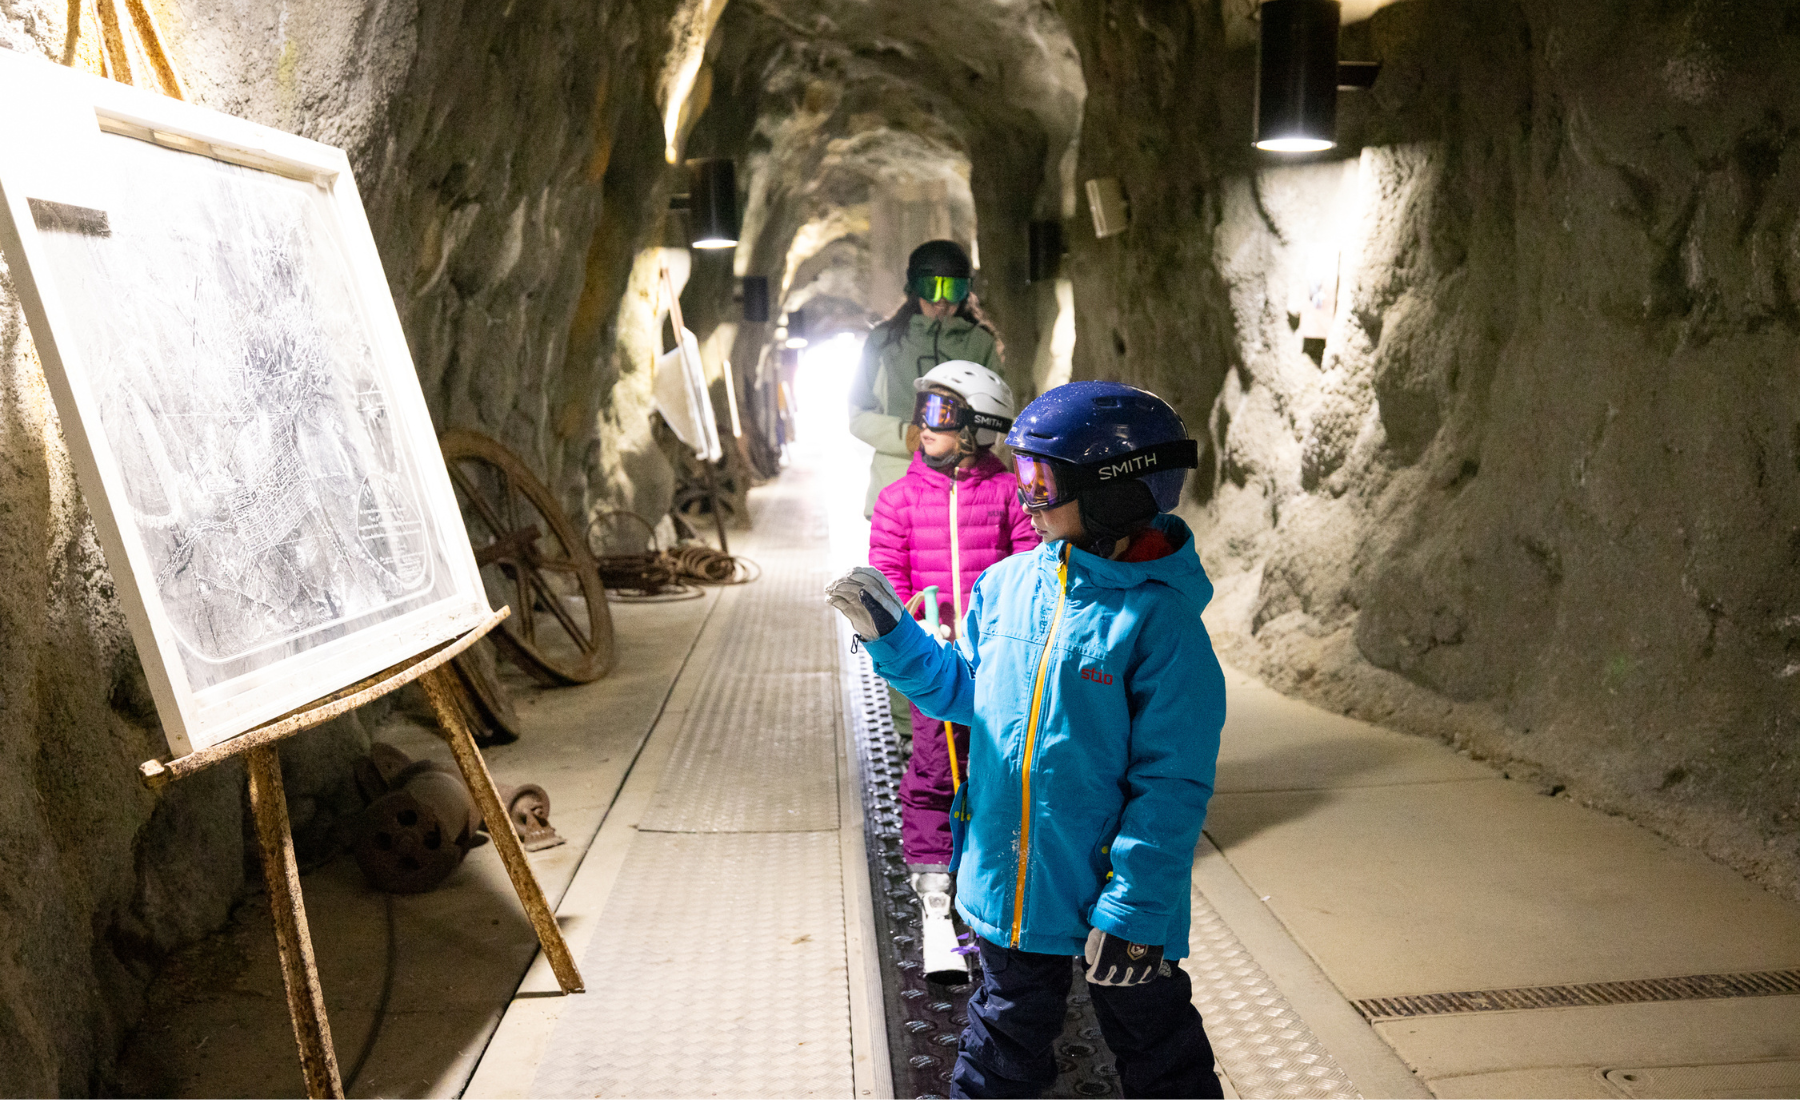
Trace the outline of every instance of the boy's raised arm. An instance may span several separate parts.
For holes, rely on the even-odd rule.
[[[1128,691],[1132,713],[1130,759],[1125,777],[1128,793],[1117,834],[1111,845],[1112,876],[1093,908],[1091,926],[1133,943],[1164,945],[1171,937],[1170,925],[1190,887],[1192,860],[1214,784],[1220,732],[1225,714],[1225,682],[1209,639],[1197,619],[1176,629],[1146,633],[1147,652],[1131,675]]]
[[[947,646],[940,643],[912,618],[904,617],[893,630],[875,640],[863,640],[878,673],[930,718],[966,725],[973,721],[974,676],[978,661],[981,586],[978,579],[957,643]]]

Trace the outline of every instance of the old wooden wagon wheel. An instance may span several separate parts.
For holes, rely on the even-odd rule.
[[[440,436],[440,445],[491,602],[509,604],[514,612],[493,636],[503,653],[536,679],[551,686],[591,682],[608,673],[614,662],[614,635],[607,598],[593,558],[548,490],[515,454],[491,438],[467,429],[451,429]]]

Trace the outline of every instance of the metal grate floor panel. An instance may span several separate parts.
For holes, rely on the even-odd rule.
[[[834,833],[641,834],[635,839],[581,966],[592,990],[565,1009],[530,1091],[534,1096],[847,1096],[853,1093],[851,1045],[843,985],[844,950],[839,845]]]
[[[1286,1100],[1354,1100],[1362,1095],[1196,886],[1191,895],[1193,917],[1189,959],[1185,963],[1193,981],[1194,998],[1220,1065],[1240,1096]]]
[[[1370,1022],[1439,1015],[1546,1008],[1614,1005],[1800,994],[1800,969],[1750,973],[1698,975],[1671,978],[1378,997],[1354,1001],[1356,1009]]]
[[[835,731],[839,723],[833,614],[819,596],[827,579],[820,550],[765,549],[757,547],[764,575],[743,590],[720,642],[719,659],[702,672],[702,680],[650,810],[640,824],[640,829],[665,832],[815,831],[836,830],[839,816],[836,745],[820,731]]]
[[[689,671],[700,679],[658,783],[602,905],[581,964],[591,992],[563,1006],[526,1094],[536,1096],[848,1096],[856,1091],[848,973],[838,759],[842,720],[832,615],[819,598],[824,568],[823,542],[813,535],[819,508],[801,477],[768,487],[751,553],[764,569],[760,579],[732,593],[711,664]]]

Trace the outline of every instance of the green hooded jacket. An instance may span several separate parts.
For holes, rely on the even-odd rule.
[[[1001,368],[994,333],[956,315],[937,321],[915,313],[903,338],[887,344],[885,330],[879,326],[869,335],[849,391],[850,431],[874,449],[864,515],[870,516],[880,491],[905,473],[912,456],[906,445],[906,427],[911,421],[916,395],[914,381],[942,362],[965,359],[999,372]]]

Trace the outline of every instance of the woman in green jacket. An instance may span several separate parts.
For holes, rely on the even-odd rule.
[[[968,360],[998,372],[1002,370],[999,341],[971,292],[973,266],[964,250],[952,240],[933,240],[914,249],[908,260],[905,304],[870,333],[849,392],[851,433],[875,448],[864,512],[868,517],[881,490],[904,474],[919,437],[912,421],[916,392],[913,382],[940,363],[952,360]]]

